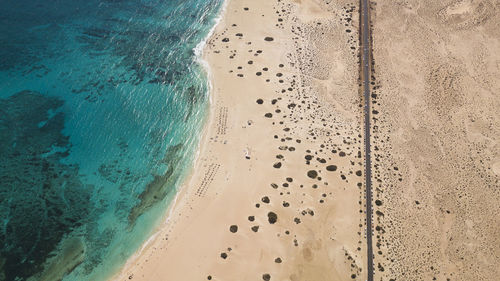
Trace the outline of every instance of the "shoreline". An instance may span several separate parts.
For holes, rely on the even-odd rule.
[[[205,119],[197,148],[195,149],[196,153],[191,165],[184,178],[181,182],[180,188],[176,190],[176,194],[168,204],[163,216],[159,220],[159,225],[155,227],[148,239],[144,241],[138,250],[133,255],[132,254],[122,266],[120,271],[115,273],[108,279],[113,280],[117,279],[121,275],[123,270],[127,268],[141,257],[142,253],[153,243],[163,228],[163,225],[169,223],[175,210],[183,196],[183,191],[190,183],[194,175],[194,171],[202,151],[205,139],[208,135],[208,131],[214,109],[212,105],[213,103],[212,95],[213,87],[212,76],[209,63],[204,56],[206,44],[213,34],[215,30],[222,20],[228,3],[231,0],[223,0],[217,16],[214,19],[214,24],[202,41],[199,42],[193,50],[194,53],[198,62],[202,66],[207,78],[208,90],[208,99],[209,97]]]
[[[290,167],[283,158],[277,162],[273,154],[277,144],[274,135],[282,133],[264,112],[259,100],[263,100],[264,108],[278,106],[276,113],[287,110],[298,118],[320,111],[323,118],[333,118],[318,108],[311,111],[294,113],[293,107],[283,108],[278,105],[280,100],[300,101],[291,95],[275,98],[276,93],[287,83],[289,88],[297,88],[295,79],[303,73],[293,64],[300,64],[301,58],[293,63],[284,55],[288,53],[302,56],[290,32],[275,24],[274,11],[279,6],[301,16],[301,26],[311,28],[314,36],[322,32],[311,18],[311,9],[315,14],[320,8],[316,4],[270,3],[263,0],[238,2],[226,0],[222,5],[217,21],[203,42],[197,45],[195,52],[204,46],[199,59],[205,70],[210,84],[208,116],[202,132],[198,149],[191,169],[152,235],[110,280],[191,280],[202,277],[210,280],[214,276],[250,277],[246,263],[236,262],[235,267],[223,269],[225,264],[238,257],[245,259],[262,256],[261,249],[268,249],[280,255],[273,263],[289,269],[293,276],[318,278],[316,271],[294,272],[294,264],[307,264],[325,269],[334,266],[339,268],[328,274],[331,278],[342,276],[350,280],[363,278],[363,254],[358,221],[362,221],[357,203],[361,195],[358,183],[361,179],[347,159],[354,164],[358,142],[355,135],[355,126],[359,126],[356,107],[338,102],[335,111],[339,119],[336,129],[345,131],[344,137],[354,138],[356,146],[343,148],[339,137],[333,146],[349,154],[332,156],[313,164],[318,173],[324,173],[320,186],[307,191],[309,197],[320,197],[305,203],[299,192],[269,191],[269,180],[278,180],[288,172],[298,178],[290,181],[290,186],[312,184],[307,168],[308,161],[304,165],[302,153],[314,148],[319,158],[325,152],[319,147],[331,146],[332,138],[327,134],[308,139],[307,132],[314,122],[309,120],[300,123],[294,138],[288,137],[281,142],[292,142],[301,151],[299,155],[290,148]],[[255,200],[261,201],[258,193],[274,192],[273,200],[289,195],[282,205],[292,204],[295,208],[269,211],[267,216],[277,213],[277,223],[254,217],[255,210],[281,207],[269,202],[269,196],[262,197],[262,201],[254,205]],[[242,68],[226,71],[235,60],[252,68],[259,64],[278,72],[264,81],[251,70],[236,74]],[[268,261],[253,263],[252,268],[262,268],[257,277],[269,275],[285,278],[284,271],[269,268]],[[348,94],[355,104],[357,93],[356,80],[357,72],[353,70],[347,81],[353,85]],[[343,28],[333,24],[330,13],[319,12],[331,29]],[[334,72],[327,70],[330,80],[345,78],[346,71]],[[339,61],[345,67],[356,67],[354,53],[345,61]],[[246,48],[253,58],[251,62],[237,58]],[[336,224],[334,234],[322,224],[331,220]],[[342,12],[354,9],[339,3],[335,8]],[[319,91],[309,98],[326,99],[325,93]],[[296,212],[309,214],[310,218],[294,218]],[[236,38],[226,32],[232,27],[236,29]],[[323,59],[333,59],[325,47]],[[332,250],[323,250],[321,244],[331,244]],[[260,224],[244,229],[248,221]],[[335,235],[335,240],[324,241],[328,235]],[[317,229],[319,237],[310,234],[311,229]],[[302,81],[316,87],[317,81]],[[335,165],[336,174],[328,172]],[[330,199],[336,204],[322,204]],[[326,162],[338,161],[327,167]],[[345,36],[343,29],[337,36]],[[310,44],[304,37],[302,44]],[[310,255],[318,257],[314,263]],[[273,255],[265,254],[267,261]],[[305,209],[296,209],[303,204]],[[246,40],[247,33],[252,42]],[[345,117],[346,112],[354,115]],[[297,23],[289,22],[290,27]],[[317,192],[324,189],[323,195]]]

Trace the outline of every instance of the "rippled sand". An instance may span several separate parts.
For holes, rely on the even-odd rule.
[[[378,250],[375,256],[376,280],[479,280],[497,280],[500,273],[500,194],[499,181],[500,101],[499,97],[500,83],[500,5],[498,1],[420,1],[376,2],[374,14],[375,100],[374,146],[378,148],[374,164],[376,188],[377,213],[375,220]]]

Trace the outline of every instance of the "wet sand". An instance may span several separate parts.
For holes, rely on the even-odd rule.
[[[176,202],[169,211],[170,215],[139,254],[129,260],[116,280],[365,280],[366,249],[364,240],[362,130],[362,112],[358,83],[358,6],[348,1],[306,1],[230,0],[223,18],[205,47],[204,56],[210,67],[213,85],[210,115],[192,174],[183,186]]]
[[[483,0],[475,1],[441,1],[417,0],[413,1],[376,1],[373,12],[373,37],[375,68],[373,129],[374,165],[375,235],[375,280],[500,280],[500,190],[499,186],[500,168],[500,54],[500,2]]]

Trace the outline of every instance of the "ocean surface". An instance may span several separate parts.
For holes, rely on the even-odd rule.
[[[192,164],[209,103],[207,76],[197,57],[203,41],[216,22],[223,0],[0,0],[0,280],[104,280],[117,271],[153,232]]]

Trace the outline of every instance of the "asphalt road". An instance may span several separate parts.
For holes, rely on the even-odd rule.
[[[366,210],[366,229],[367,251],[367,281],[373,281],[373,257],[372,234],[372,202],[371,167],[371,149],[370,142],[371,114],[370,109],[371,97],[370,93],[371,71],[371,45],[370,7],[369,0],[360,0],[360,27],[362,54],[361,55],[361,66],[364,102],[364,124],[365,140],[364,144],[365,154],[365,188]]]

